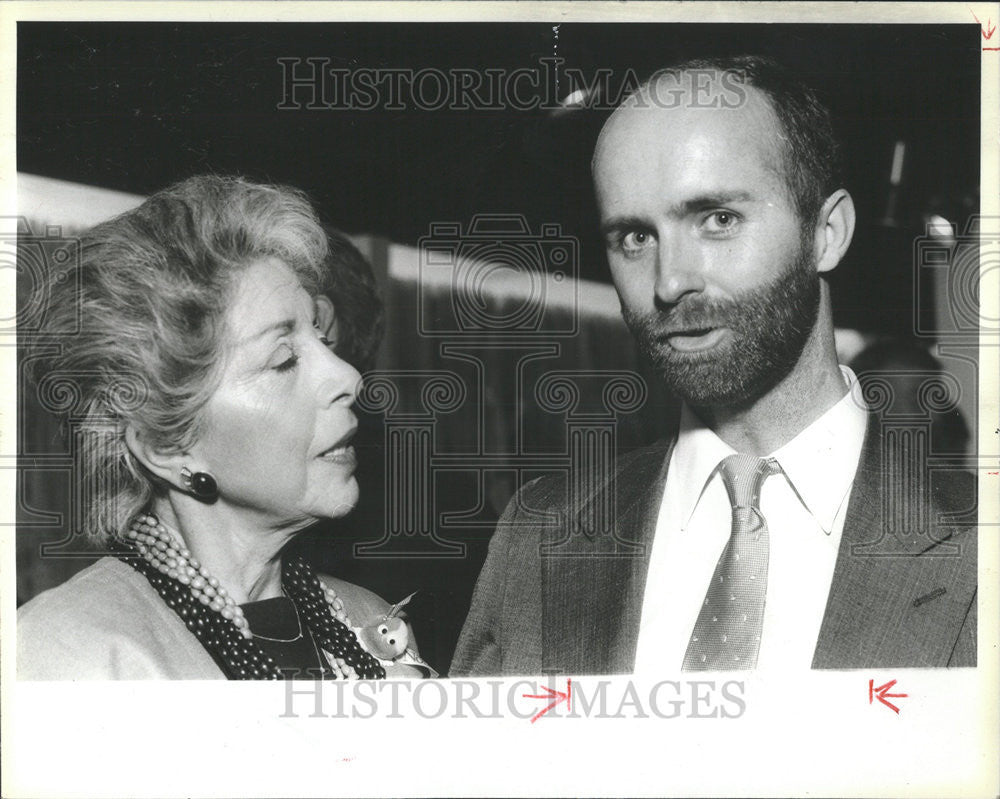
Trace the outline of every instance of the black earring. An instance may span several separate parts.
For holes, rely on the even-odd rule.
[[[200,471],[192,473],[187,467],[183,467],[181,471],[181,477],[185,485],[194,495],[200,499],[208,501],[214,501],[218,496],[218,486],[214,477],[209,473]]]

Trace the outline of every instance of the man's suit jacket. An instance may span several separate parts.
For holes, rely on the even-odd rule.
[[[450,676],[559,673],[578,674],[632,673],[648,563],[673,440],[624,455],[615,463],[614,477],[568,508],[566,477],[543,477],[525,485],[511,501],[498,523],[451,666]],[[974,666],[976,661],[976,497],[973,476],[960,471],[923,469],[925,462],[883,469],[885,451],[900,443],[872,414],[851,494],[842,538],[812,665],[813,669]],[[613,538],[595,522],[605,511],[610,490],[614,490],[619,555],[586,555],[578,544],[592,544],[594,553]],[[574,557],[563,554],[570,548],[578,550]],[[567,535],[584,537],[567,542]]]

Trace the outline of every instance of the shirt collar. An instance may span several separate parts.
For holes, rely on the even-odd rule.
[[[684,520],[682,526],[686,528],[720,462],[737,451],[724,442],[696,416],[686,403],[682,407],[678,436],[669,468],[684,477],[679,483],[679,518]]]
[[[785,475],[802,502],[829,536],[832,531],[836,517],[851,488],[863,445],[867,422],[867,409],[860,397],[859,385],[853,372],[846,367],[840,366],[848,389],[843,398],[793,439],[770,455],[779,463]]]
[[[840,366],[848,390],[838,402],[790,441],[768,456],[777,461],[799,499],[828,535],[832,532],[835,520],[852,484],[863,444],[867,421],[867,410],[861,399],[856,377],[850,369]],[[679,431],[670,467],[685,476],[680,483],[680,516],[686,527],[720,462],[736,452],[700,421],[686,404],[682,407]]]

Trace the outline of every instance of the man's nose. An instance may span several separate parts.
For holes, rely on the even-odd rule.
[[[681,242],[661,237],[657,251],[656,272],[654,291],[658,304],[671,307],[689,294],[702,292],[705,288],[703,269],[699,255]]]

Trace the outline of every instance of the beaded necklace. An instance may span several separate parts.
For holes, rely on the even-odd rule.
[[[126,540],[114,546],[116,556],[140,572],[198,639],[229,679],[282,679],[286,677],[271,658],[255,641],[241,609],[215,577],[191,555],[190,551],[150,513],[137,518],[126,534]],[[323,679],[385,679],[385,669],[361,645],[353,631],[342,601],[331,588],[323,584],[310,566],[299,557],[282,562],[282,588],[294,604],[300,619],[326,654],[328,668],[323,669]]]
[[[304,634],[303,625],[296,606],[292,602],[292,607],[296,619],[297,631],[295,635],[291,638],[277,638],[265,636],[258,632],[253,633],[253,637],[258,640],[263,640],[278,643],[292,643],[301,640]]]

